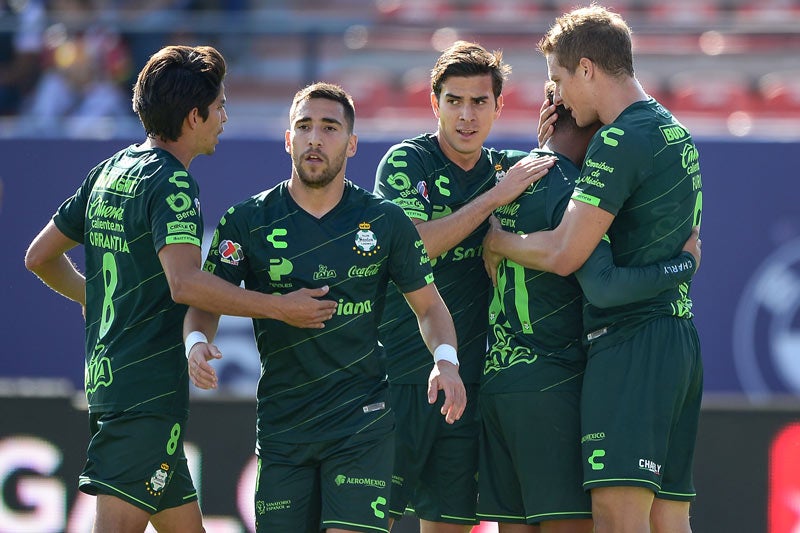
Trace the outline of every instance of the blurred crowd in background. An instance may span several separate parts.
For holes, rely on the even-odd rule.
[[[141,129],[130,107],[130,90],[135,76],[150,54],[165,44],[211,44],[223,51],[230,65],[227,86],[230,122],[225,129],[234,135],[251,136],[282,134],[287,106],[295,90],[312,81],[323,80],[342,84],[356,99],[360,130],[395,135],[431,127],[428,71],[441,50],[457,39],[477,40],[490,49],[502,49],[514,70],[505,90],[506,108],[496,130],[503,134],[532,136],[547,70],[535,44],[555,17],[581,2],[555,0],[0,0],[0,138],[32,136],[90,138],[139,137]],[[602,3],[620,12],[634,29],[637,74],[647,91],[667,106],[699,135],[800,139],[800,0],[609,0]]]

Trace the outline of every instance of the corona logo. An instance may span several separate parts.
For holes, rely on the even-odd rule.
[[[359,229],[362,230],[368,230],[372,227],[371,226],[369,223],[365,222],[362,222],[360,223],[359,224]]]

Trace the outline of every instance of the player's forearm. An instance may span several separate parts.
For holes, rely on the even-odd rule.
[[[280,296],[265,294],[245,289],[224,280],[212,274],[199,269],[179,280],[171,287],[173,299],[177,302],[191,306],[214,314],[255,318],[275,318],[279,316],[278,308]]]
[[[217,332],[220,315],[199,309],[195,307],[190,307],[187,311],[184,321],[183,332],[184,340],[191,331],[198,331],[204,334],[207,338],[208,342],[212,342]]]
[[[429,310],[423,315],[418,316],[418,321],[421,335],[431,353],[440,345],[447,344],[457,348],[457,339],[452,318],[446,306],[442,303]]]
[[[487,191],[459,209],[444,217],[417,224],[417,229],[424,242],[429,257],[433,259],[452,249],[460,243],[485,221],[497,206],[491,191]]]
[[[85,306],[86,300],[86,288],[84,276],[77,270],[75,266],[64,253],[54,258],[39,262],[30,261],[26,257],[26,267],[44,282],[48,287],[67,298]]]
[[[484,246],[491,252],[506,258],[527,268],[555,273],[564,276],[569,275],[581,266],[568,257],[561,248],[560,244],[553,231],[543,231],[527,234],[518,234],[501,230],[496,230],[491,232],[484,242]]]

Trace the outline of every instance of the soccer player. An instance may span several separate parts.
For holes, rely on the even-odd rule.
[[[674,257],[687,237],[700,222],[702,198],[698,153],[690,133],[660,104],[648,96],[634,76],[630,29],[620,16],[596,4],[561,15],[538,45],[547,60],[549,78],[556,83],[556,104],[563,103],[581,127],[599,120],[604,125],[592,138],[573,196],[559,225],[553,230],[520,235],[501,231],[489,231],[483,245],[494,256],[501,256],[527,267],[567,275],[578,269],[607,232],[617,266],[638,266]],[[636,303],[604,309],[589,306],[583,316],[589,352],[581,399],[582,455],[585,488],[591,491],[593,517],[596,533],[620,533],[652,531],[689,532],[689,504],[695,495],[692,467],[702,393],[702,363],[687,284]],[[486,265],[490,271],[496,267],[494,258]]]
[[[610,245],[603,240],[577,274],[564,277],[528,268],[507,259],[500,263],[490,313],[489,348],[478,398],[483,432],[481,441],[478,516],[483,520],[500,522],[499,532],[590,533],[592,529],[590,496],[582,488],[580,413],[580,393],[587,356],[581,342],[583,293],[600,306],[619,305],[654,296],[691,279],[700,255],[695,234],[676,259],[647,267],[614,268]],[[558,126],[543,148],[531,152],[539,156],[557,154],[559,160],[546,176],[528,188],[519,198],[495,211],[497,222],[505,231],[527,233],[557,227],[570,198],[590,139],[600,126],[599,122],[580,129],[562,105],[556,109]],[[553,83],[547,85],[548,98],[552,101]]]
[[[504,63],[501,51],[489,52],[477,43],[458,41],[442,52],[431,72],[431,106],[438,123],[437,132],[423,134],[392,146],[383,157],[377,170],[374,192],[402,207],[417,227],[433,264],[437,286],[453,317],[459,341],[460,374],[467,390],[468,403],[465,415],[457,424],[445,425],[427,402],[426,379],[429,358],[413,314],[397,291],[390,291],[380,331],[386,354],[392,404],[397,416],[396,455],[390,510],[393,519],[400,519],[408,507],[414,511],[424,532],[467,532],[476,522],[478,447],[477,390],[486,349],[487,309],[491,285],[484,271],[480,249],[491,211],[512,201],[552,165],[552,157],[526,158],[528,152],[495,150],[482,146],[503,106],[502,87],[512,67]]]
[[[326,291],[318,289],[281,297],[246,291],[200,270],[203,229],[197,184],[188,171],[191,161],[199,154],[213,154],[226,120],[224,82],[226,63],[220,53],[212,47],[168,46],[155,53],[139,73],[134,89],[133,104],[148,136],[143,143],[129,146],[96,166],[73,196],[67,199],[31,244],[25,258],[26,266],[57,292],[81,304],[86,320],[86,394],[89,406],[91,439],[87,450],[88,460],[78,482],[81,491],[97,496],[95,532],[142,532],[149,522],[162,532],[203,532],[201,513],[183,449],[189,402],[187,364],[183,349],[182,326],[187,304],[243,316],[269,317],[312,328],[321,328],[337,307],[335,301],[317,301]],[[79,272],[65,253],[79,244],[84,244],[86,276]]]
[[[273,320],[253,320],[262,369],[258,390],[257,453],[259,457],[255,504],[257,531],[387,531],[387,510],[394,452],[394,420],[378,338],[378,327],[390,279],[401,291],[417,318],[417,326],[428,348],[429,385],[426,397],[433,403],[441,389],[446,393],[441,411],[447,423],[456,423],[464,411],[466,397],[456,363],[456,336],[452,319],[433,282],[432,269],[421,238],[402,209],[345,180],[346,160],[356,154],[357,138],[353,131],[355,116],[351,97],[336,85],[316,83],[298,91],[291,106],[284,145],[292,160],[291,178],[231,208],[217,226],[205,269],[230,282],[268,293],[330,284],[330,296],[339,303],[335,314],[322,331],[295,328]],[[190,308],[185,325],[191,372],[200,371],[194,382],[202,388],[213,382],[213,368],[207,362],[220,354],[216,347],[194,339],[212,338],[220,316]],[[431,368],[431,351],[436,364]]]

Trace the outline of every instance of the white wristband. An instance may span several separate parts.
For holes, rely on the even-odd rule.
[[[446,344],[441,344],[435,349],[433,353],[434,361],[437,362],[442,360],[450,362],[455,365],[459,366],[459,362],[456,349],[452,345]]]
[[[185,352],[187,360],[192,347],[196,344],[200,342],[207,343],[208,341],[207,337],[203,333],[199,331],[191,331],[187,336],[185,340]]]

